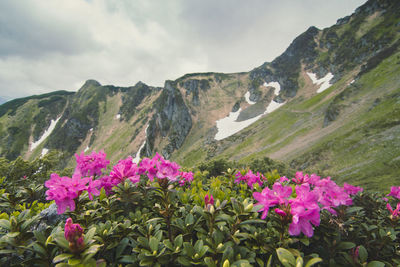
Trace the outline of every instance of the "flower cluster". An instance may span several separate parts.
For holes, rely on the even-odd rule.
[[[398,202],[396,208],[397,209],[393,209],[389,202],[386,206],[387,208],[387,209],[390,213],[390,218],[395,221],[396,219],[397,221],[400,217],[400,202]],[[391,189],[390,193],[388,194],[387,195],[399,200],[400,198],[400,186],[392,186]],[[390,201],[386,198],[385,199],[386,201]]]
[[[253,197],[258,201],[257,205],[263,206],[258,210],[262,213],[261,219],[265,219],[271,207],[278,206],[274,211],[280,216],[284,217],[288,221],[292,220],[289,229],[289,235],[298,235],[302,232],[310,238],[313,234],[313,229],[312,225],[318,226],[320,222],[320,210],[325,209],[334,215],[338,214],[335,209],[343,204],[347,206],[353,204],[350,195],[356,194],[363,189],[347,184],[343,187],[339,186],[328,177],[323,179],[314,174],[310,175],[305,175],[301,172],[297,172],[295,177],[291,181],[296,184],[295,187],[296,196],[292,197],[292,185],[285,185],[290,181],[285,177],[283,177],[273,185],[272,190],[267,187],[260,192],[254,192]]]
[[[83,230],[81,226],[78,224],[73,224],[73,222],[71,218],[66,219],[65,230],[64,236],[69,243],[69,247],[70,249],[73,253],[77,253],[83,250],[84,246]]]
[[[74,174],[72,178],[68,177],[60,177],[57,173],[52,173],[49,180],[45,182],[45,186],[50,189],[46,191],[47,200],[55,200],[57,207],[57,211],[59,215],[65,212],[68,207],[71,211],[75,210],[75,203],[74,199],[78,198],[83,191],[88,191],[90,197],[92,200],[92,194],[98,195],[99,193],[98,189],[95,187],[99,185],[98,181],[93,181],[92,177],[86,177],[82,178],[79,174]]]
[[[258,172],[256,173],[258,174],[252,174],[254,173],[250,170],[249,170],[244,174],[243,175],[240,171],[236,173],[235,178],[236,176],[235,183],[240,183],[241,181],[245,181],[250,188],[252,189],[254,188],[254,184],[257,183],[258,183],[260,187],[262,184],[262,179],[264,179],[263,175]]]
[[[103,150],[97,153],[93,151],[90,155],[84,155],[84,151],[80,155],[76,154],[75,154],[77,166],[76,165],[75,173],[79,173],[82,176],[95,176],[93,175],[100,176],[102,173],[102,169],[107,169],[108,164],[109,166],[110,161],[106,159],[106,155]]]
[[[46,190],[47,200],[56,200],[58,214],[64,213],[68,207],[72,211],[76,210],[75,200],[86,190],[90,199],[93,200],[93,196],[98,196],[102,187],[107,195],[111,194],[113,187],[127,180],[131,181],[133,184],[137,184],[140,180],[142,176],[147,177],[150,181],[154,181],[155,177],[158,181],[173,182],[178,182],[181,187],[186,183],[190,183],[193,179],[193,173],[180,171],[180,166],[176,163],[165,159],[157,153],[152,159],[148,158],[143,158],[139,164],[133,163],[132,157],[121,160],[113,167],[109,175],[103,175],[103,169],[106,169],[109,163],[104,152],[100,151],[99,153],[92,152],[92,154],[86,156],[82,152],[80,156],[76,154],[77,165],[72,178],[68,177],[61,177],[55,173],[51,174],[50,179],[45,182],[45,186],[50,189]]]

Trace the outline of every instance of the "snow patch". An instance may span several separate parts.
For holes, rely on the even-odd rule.
[[[271,82],[267,83],[264,83],[264,86],[267,87],[274,87],[275,89],[274,93],[275,95],[279,95],[281,88],[280,84],[277,82]]]
[[[321,79],[317,79],[317,78],[316,74],[308,72],[307,73],[308,77],[309,76],[313,83],[314,84],[320,85],[320,86],[317,91],[317,93],[320,93],[324,91],[329,88],[332,84],[331,85],[330,80],[334,77],[332,73],[328,73],[323,77]]]
[[[116,117],[116,119],[120,119],[121,118],[121,114],[117,114]]]
[[[248,90],[244,96],[247,103],[251,105],[255,104],[256,102],[251,101],[250,98],[250,93]]]
[[[241,109],[235,112],[230,112],[229,116],[216,121],[216,125],[218,130],[216,135],[215,135],[214,139],[219,141],[232,135],[238,132],[247,127],[258,120],[264,115],[272,112],[280,107],[286,103],[279,103],[273,100],[272,100],[266,109],[264,113],[250,119],[243,121],[236,121],[241,111]],[[280,94],[279,93],[281,88],[279,82],[272,82],[268,83],[264,83],[264,86],[269,87],[274,87],[275,91],[274,92],[276,96]]]
[[[230,136],[240,131],[250,125],[256,121],[260,118],[261,118],[262,114],[250,119],[243,121],[239,121],[241,122],[236,121],[241,111],[241,109],[237,110],[239,111],[234,112],[230,112],[229,116],[216,121],[216,125],[218,129],[218,131],[216,135],[215,136],[215,140],[221,140]]]
[[[135,157],[132,161],[134,163],[138,164],[140,160],[140,152],[144,147],[146,143],[147,134],[147,130],[149,126],[148,124],[145,129],[145,137],[146,137],[144,141],[138,150]]]
[[[41,153],[41,157],[42,157],[48,153],[49,151],[49,149],[45,148],[43,148]]]
[[[281,106],[285,104],[285,102],[281,103],[275,102],[277,101],[272,100],[268,106],[265,112],[263,113],[265,114],[270,113],[281,107]]]
[[[55,120],[51,120],[51,122],[49,128],[45,130],[45,131],[41,137],[36,142],[32,142],[31,146],[30,151],[32,151],[38,146],[51,134],[60,118],[62,117],[60,116]]]

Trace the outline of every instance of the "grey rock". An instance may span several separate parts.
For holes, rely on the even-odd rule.
[[[53,227],[57,225],[61,222],[65,222],[68,217],[68,216],[61,214],[61,215],[57,213],[57,205],[54,203],[47,208],[40,212],[40,219],[39,223],[35,226],[34,225],[34,230],[42,231],[48,227]]]

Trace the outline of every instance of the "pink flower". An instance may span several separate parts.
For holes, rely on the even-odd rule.
[[[206,194],[204,199],[206,208],[209,204],[212,205],[214,204],[214,199],[212,195],[210,193],[210,197],[208,194]]]
[[[182,186],[186,183],[191,183],[193,180],[193,172],[181,172],[180,174],[180,178],[179,182],[180,186]]]
[[[392,186],[391,188],[391,192],[386,196],[391,196],[396,198],[399,199],[400,199],[400,186],[396,187],[398,186]]]
[[[304,176],[302,172],[296,172],[295,176],[296,177],[291,180],[295,183],[298,184],[308,183],[309,181],[309,176],[310,175],[306,174]]]
[[[347,206],[352,204],[352,200],[349,195],[344,189],[339,186],[333,181],[328,177],[323,179],[316,183],[314,190],[318,197],[318,202],[322,205],[324,209],[328,210],[332,214],[336,215],[336,210],[332,209],[341,205],[345,205]]]
[[[386,206],[389,211],[391,214],[391,218],[394,219],[398,219],[396,218],[400,216],[400,201],[397,205],[396,209],[394,211],[392,208],[390,204],[388,202]]]
[[[259,202],[255,204],[255,206],[259,205],[263,206],[257,211],[261,211],[263,212],[261,218],[261,219],[265,219],[268,214],[269,208],[279,204],[279,198],[275,195],[274,191],[271,190],[267,187],[263,189],[261,193],[257,192],[253,192],[253,197]]]
[[[138,173],[141,174],[147,174],[148,178],[152,181],[153,181],[157,171],[155,168],[157,160],[158,159],[152,158],[154,159],[147,158],[143,158],[140,163]]]
[[[298,235],[302,232],[308,237],[313,237],[313,228],[311,224],[317,227],[320,223],[320,210],[319,206],[317,202],[317,197],[310,189],[308,184],[303,184],[296,187],[297,198],[290,200],[291,206],[292,222],[289,227],[289,235]]]
[[[282,184],[290,181],[289,180],[286,176],[282,176],[284,177],[280,177],[279,182]]]
[[[159,179],[163,179],[167,178],[168,180],[173,182],[177,180],[180,173],[179,170],[180,166],[176,163],[175,162],[171,162],[168,160],[164,160],[162,157],[161,160],[156,162],[157,170],[156,177]]]
[[[283,186],[281,183],[277,182],[273,184],[273,193],[277,199],[279,205],[287,205],[289,201],[288,198],[291,196],[292,192],[292,187],[290,186]]]
[[[132,158],[128,157],[127,159],[121,160],[113,167],[113,171],[110,172],[110,176],[111,178],[119,181],[119,183],[125,181],[125,179],[129,179],[132,183],[138,183],[140,180],[140,174],[138,174],[138,168],[136,164],[132,162]]]
[[[351,185],[352,184],[344,183],[343,187],[346,192],[351,195],[355,195],[359,192],[362,192],[363,190],[363,188]]]
[[[57,206],[57,210],[58,214],[63,214],[68,207],[71,211],[75,211],[75,203],[74,199],[78,198],[83,191],[88,189],[87,184],[89,182],[89,178],[81,178],[78,174],[74,174],[72,178],[66,177],[60,177],[57,173],[52,173],[49,180],[45,182],[45,186],[50,189],[46,190],[47,200],[54,200]]]
[[[100,188],[104,188],[106,195],[108,195],[112,193],[113,192],[112,189],[113,187],[119,184],[120,180],[117,178],[113,178],[109,176],[104,176],[99,179],[100,183]]]
[[[65,225],[65,237],[68,242],[69,242],[69,246],[71,250],[73,253],[80,252],[84,247],[83,231],[82,227],[78,224],[73,224],[72,218],[68,218]]]
[[[106,169],[110,161],[106,159],[106,155],[104,151],[100,151],[97,153],[93,151],[90,155],[85,156],[83,151],[80,155],[76,154],[75,154],[77,165],[74,173],[78,173],[82,176],[95,176],[93,175],[100,176],[102,173],[101,169]]]
[[[252,190],[254,188],[254,184],[257,183],[261,186],[262,184],[262,180],[261,182],[262,176],[258,171],[257,174],[252,174],[254,173],[250,170],[249,169],[245,175],[240,174],[242,173],[240,172],[236,173],[235,177],[236,175],[235,183],[240,183],[241,181],[245,181]]]
[[[281,209],[277,208],[274,210],[276,214],[280,215],[281,217],[285,217],[288,215]]]

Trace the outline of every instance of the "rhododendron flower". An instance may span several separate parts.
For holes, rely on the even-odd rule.
[[[245,181],[252,190],[254,188],[254,184],[257,183],[261,186],[262,185],[262,181],[260,181],[264,178],[262,176],[258,171],[257,174],[252,174],[254,173],[250,170],[249,169],[245,175],[241,174],[241,172],[236,173],[235,177],[236,175],[235,183],[240,183],[240,181]]]
[[[343,187],[346,192],[351,195],[355,195],[359,192],[362,192],[363,190],[363,188],[351,185],[352,184],[344,183]]]
[[[83,191],[88,189],[87,184],[89,182],[89,178],[81,178],[79,174],[74,174],[72,178],[66,177],[60,177],[58,174],[54,173],[50,175],[50,180],[46,181],[44,185],[50,189],[46,191],[47,200],[55,200],[57,206],[57,210],[58,214],[63,214],[68,207],[71,211],[75,211],[75,204],[74,199],[78,197]]]
[[[194,178],[193,177],[193,172],[181,172],[180,175],[180,179],[179,183],[181,187],[182,186],[186,183],[190,183],[192,182]]]
[[[398,186],[392,186],[391,188],[391,192],[386,196],[391,196],[396,198],[399,199],[400,199],[400,186],[396,187]]]
[[[210,193],[210,197],[208,194],[206,194],[204,199],[206,208],[209,204],[212,205],[214,204],[214,199],[212,195]]]
[[[263,189],[261,193],[259,192],[255,192],[253,193],[253,197],[259,202],[254,205],[260,205],[264,206],[262,207],[257,211],[263,211],[261,218],[261,219],[265,219],[268,214],[269,208],[279,204],[279,200],[277,196],[273,193],[275,192],[271,190],[267,187]]]
[[[141,162],[140,163],[138,171],[139,174],[147,174],[148,178],[152,181],[153,181],[157,171],[155,168],[157,160],[153,158],[154,159],[147,158],[143,158]]]
[[[65,225],[65,237],[69,244],[71,251],[75,253],[80,251],[83,250],[84,246],[83,231],[82,227],[78,224],[73,224],[72,218],[68,218]]]
[[[337,207],[341,205],[347,205],[347,206],[352,204],[352,200],[349,195],[344,189],[339,186],[333,181],[328,177],[323,179],[316,183],[314,190],[318,197],[318,202],[322,205],[324,209],[328,210],[328,211],[336,216],[337,212],[333,208]]]
[[[304,176],[302,172],[296,172],[295,177],[296,178],[292,178],[292,181],[297,184],[299,184],[308,183],[309,181],[309,176],[310,175],[306,174]]]
[[[289,182],[289,179],[285,176],[281,177],[280,176],[279,182],[283,184],[284,183]]]
[[[171,162],[162,158],[156,163],[157,169],[156,177],[159,179],[163,179],[167,178],[170,181],[177,181],[178,177],[180,173],[179,170],[180,166],[175,162]]]
[[[78,173],[82,176],[95,176],[93,175],[100,176],[102,173],[101,169],[106,169],[110,161],[106,159],[106,155],[104,151],[100,151],[97,153],[93,151],[90,155],[84,155],[84,151],[80,154],[81,155],[75,154],[77,165],[74,173]]]
[[[394,219],[398,219],[396,218],[400,216],[400,201],[397,205],[396,209],[394,211],[392,208],[390,204],[388,202],[386,206],[389,211],[391,214],[391,218]]]
[[[104,176],[99,179],[100,183],[100,188],[104,188],[106,194],[108,195],[112,193],[112,188],[120,183],[120,182],[119,178],[115,178],[108,176]]]
[[[275,211],[275,213],[283,217],[287,216],[286,212],[281,209],[277,208],[273,211]]]
[[[290,200],[291,206],[292,222],[289,227],[289,235],[298,235],[302,232],[308,237],[313,237],[313,228],[311,222],[314,226],[318,226],[320,223],[320,208],[317,202],[317,196],[310,189],[308,184],[303,184],[296,187],[297,198]]]
[[[275,182],[273,186],[273,193],[277,199],[279,205],[287,205],[289,201],[288,200],[292,193],[292,187],[290,186],[285,186],[278,182]]]
[[[119,183],[124,181],[125,179],[129,179],[132,183],[136,183],[140,181],[140,176],[138,173],[138,168],[136,164],[132,162],[132,157],[128,157],[127,159],[121,160],[113,167],[113,171],[110,172],[110,176],[111,178],[119,181]]]

